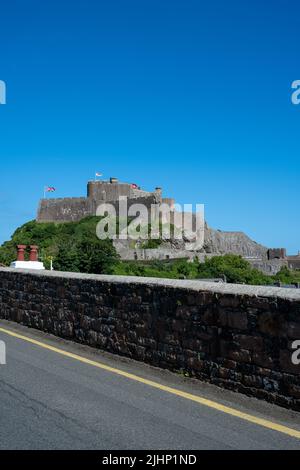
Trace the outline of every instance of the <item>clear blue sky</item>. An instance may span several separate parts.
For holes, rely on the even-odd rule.
[[[160,184],[166,195],[173,196],[181,203],[205,203],[207,222],[213,227],[226,230],[243,230],[256,240],[268,246],[287,247],[290,254],[300,249],[299,185],[300,107],[291,104],[291,82],[300,78],[299,44],[300,40],[300,7],[298,1],[218,0],[213,2],[193,0],[54,0],[43,2],[39,0],[11,0],[0,4],[0,79],[7,83],[7,104],[0,107],[0,148],[1,170],[0,207],[0,241],[7,240],[17,226],[35,217],[37,205],[45,184],[57,187],[56,197],[85,195],[86,182],[99,170],[105,177],[116,176],[123,180],[137,183],[149,190]]]

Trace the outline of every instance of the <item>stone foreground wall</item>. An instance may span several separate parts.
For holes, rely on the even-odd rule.
[[[22,271],[0,267],[0,318],[11,320],[63,337],[175,371],[183,371],[198,379],[273,402],[300,411],[300,367],[291,363],[291,344],[294,339],[300,339],[300,292],[296,290],[209,283],[197,281],[181,281],[113,276],[99,276],[68,273]]]

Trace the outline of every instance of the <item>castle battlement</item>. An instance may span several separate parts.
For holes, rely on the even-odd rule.
[[[130,183],[119,182],[116,178],[110,178],[110,181],[89,181],[87,184],[87,197],[81,197],[55,198],[44,199],[40,200],[37,217],[37,222],[59,222],[57,223],[78,221],[85,217],[92,215],[96,215],[97,208],[104,203],[110,203],[117,206],[120,197],[126,197],[128,206],[139,203],[144,205],[149,208],[154,204],[159,205],[163,203],[168,204],[171,208],[174,204],[174,200],[170,198],[162,198],[162,189],[157,187],[153,192],[146,191],[134,184]]]

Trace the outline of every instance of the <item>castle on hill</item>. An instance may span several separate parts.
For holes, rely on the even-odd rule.
[[[165,240],[157,249],[144,248],[141,242],[137,241],[135,247],[132,249],[132,240],[113,240],[114,245],[121,258],[127,260],[143,260],[188,258],[193,259],[196,255],[201,262],[207,257],[229,253],[241,255],[255,267],[268,274],[274,274],[280,270],[283,265],[295,269],[300,268],[300,254],[288,257],[284,249],[270,249],[253,241],[245,233],[238,231],[229,232],[211,229],[205,222],[204,237],[204,244],[201,249],[187,250],[184,241]],[[163,198],[161,187],[156,187],[153,192],[146,191],[133,184],[120,182],[114,177],[107,181],[89,181],[87,185],[87,197],[56,198],[42,199],[39,204],[37,219],[38,223],[49,222],[61,223],[79,221],[83,218],[97,214],[97,208],[103,204],[108,203],[113,205],[118,216],[119,197],[126,197],[128,209],[132,204],[142,204],[149,209],[155,205],[159,211],[162,205],[166,205],[174,212],[175,201],[171,198]]]
[[[161,188],[157,187],[152,193],[141,189],[134,184],[120,182],[115,178],[110,178],[110,181],[89,181],[87,185],[87,197],[82,197],[60,198],[42,199],[39,205],[37,219],[38,222],[67,222],[78,221],[88,216],[95,215],[98,207],[104,203],[109,203],[114,205],[117,211],[119,198],[123,196],[127,198],[128,207],[138,203],[143,204],[150,209],[152,205],[168,204],[171,209],[174,205],[174,200],[170,198],[163,198]]]

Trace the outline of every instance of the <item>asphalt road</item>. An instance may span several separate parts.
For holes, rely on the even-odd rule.
[[[0,449],[161,449],[300,449],[300,439],[262,426],[169,392],[80,361],[0,331],[0,340],[6,341],[7,365],[0,365]],[[156,383],[211,400],[215,403],[227,406],[275,424],[280,424],[299,431],[300,418],[299,414],[205,384],[183,378],[175,374],[132,361],[103,353],[1,320],[0,327],[51,346],[138,376]]]

